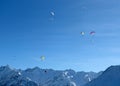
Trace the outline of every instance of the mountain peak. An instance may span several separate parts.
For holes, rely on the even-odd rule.
[[[104,74],[108,73],[106,74],[110,73],[114,74],[115,73],[120,73],[120,65],[117,65],[113,66],[113,65],[109,67],[103,72],[103,74],[106,73]]]
[[[113,65],[107,68],[109,69],[106,70],[110,70],[114,69],[119,70],[120,69],[120,65]]]
[[[38,67],[34,67],[33,70],[40,70],[40,68]]]
[[[93,80],[89,83],[86,85],[84,86],[120,86],[120,66],[118,65],[114,66],[111,66],[104,71],[99,77]]]
[[[15,68],[10,67],[12,66],[7,65],[5,66],[1,66],[0,69],[3,70],[13,70]]]

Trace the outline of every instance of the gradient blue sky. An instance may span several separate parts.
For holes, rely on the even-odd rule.
[[[8,64],[12,66],[12,67],[25,69],[29,67],[33,67],[38,66],[41,68],[50,68],[60,70],[69,69],[69,68],[73,69],[77,71],[96,71],[105,70],[108,66],[113,65],[120,65],[120,0],[0,0],[0,65],[4,65]],[[93,36],[90,36],[89,33],[91,31],[95,31],[97,33]],[[41,61],[40,58],[41,55],[43,55],[47,58],[43,61]],[[86,32],[84,36],[81,36],[80,33],[82,31]],[[51,11],[55,13],[55,16],[51,16],[50,13]]]

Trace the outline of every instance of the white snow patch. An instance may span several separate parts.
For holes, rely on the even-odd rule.
[[[90,83],[91,79],[87,73],[85,76],[85,78],[87,78]]]
[[[73,78],[72,74],[70,77]]]
[[[70,82],[72,86],[77,86],[75,82]]]
[[[25,77],[30,81],[32,80],[28,77]]]
[[[22,73],[18,72],[19,75],[22,75],[20,74]]]
[[[85,76],[85,78],[89,76],[87,73]]]
[[[89,76],[88,79],[89,83],[91,80],[91,78]]]
[[[66,75],[67,77],[68,72],[67,71],[63,73]]]

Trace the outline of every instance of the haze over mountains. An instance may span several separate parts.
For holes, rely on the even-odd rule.
[[[75,72],[75,71],[70,69],[68,70],[61,70],[45,69],[41,69],[38,67],[33,68],[29,68],[25,70],[11,68],[8,64],[7,66],[1,66],[0,69],[0,86],[120,86],[120,66],[112,66],[106,69],[105,71],[97,73],[93,72],[85,72],[83,71],[79,72]]]

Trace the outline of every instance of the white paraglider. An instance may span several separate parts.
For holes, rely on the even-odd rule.
[[[45,60],[45,56],[41,56],[40,58],[42,62],[43,61]]]
[[[50,13],[53,17],[55,14],[55,13],[51,11]]]
[[[79,34],[84,35],[85,35],[85,32],[82,32]]]

